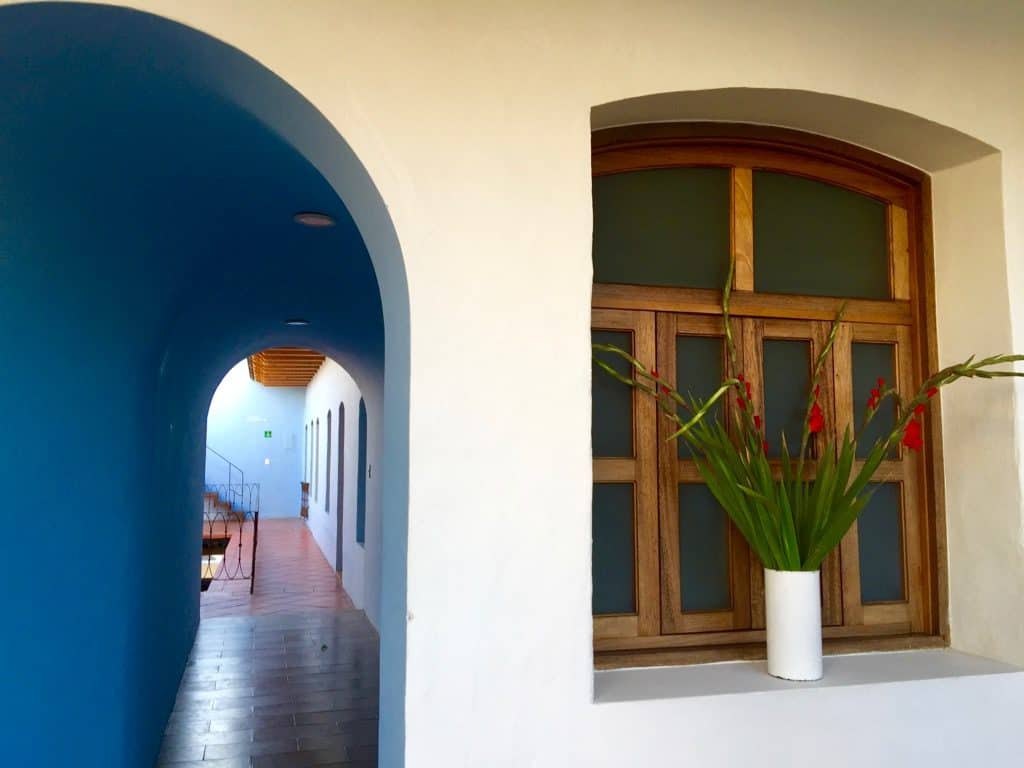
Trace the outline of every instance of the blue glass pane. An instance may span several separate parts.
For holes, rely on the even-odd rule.
[[[592,362],[592,456],[597,457],[633,457],[633,395],[630,387],[614,378],[596,364]],[[627,331],[606,331],[594,330],[592,334],[592,342],[613,345],[627,352],[632,352],[632,334]],[[624,376],[631,377],[631,367],[627,360],[613,354],[599,353],[599,358]]]
[[[723,381],[724,339],[717,337],[687,336],[676,336],[676,378],[678,391],[685,396],[693,396],[699,399],[704,399],[712,396]],[[690,458],[690,453],[684,440],[678,440],[677,451],[679,458]],[[706,418],[721,417],[721,409],[718,403]],[[686,419],[686,412],[680,409],[681,416]]]
[[[755,282],[756,291],[876,299],[890,299],[887,214],[885,204],[873,198],[829,184],[783,173],[753,171]]]
[[[730,248],[730,171],[724,168],[676,168],[626,172],[593,178],[594,235],[593,240],[594,282],[616,283],[720,289],[726,278]]]
[[[682,610],[691,612],[729,609],[731,602],[729,564],[729,519],[706,486],[701,484],[680,484],[678,498],[679,530],[679,552]]]
[[[593,485],[592,529],[593,540],[592,561],[593,611],[594,615],[630,613],[636,613],[635,590],[635,561],[633,485],[628,483],[601,483]]]
[[[895,424],[896,416],[896,405],[893,399],[886,400],[865,430],[861,429],[866,417],[868,399],[879,378],[885,379],[886,386],[893,386],[895,382],[895,346],[891,344],[854,342],[851,346],[852,366],[852,385],[858,442],[857,457],[863,457],[867,455],[877,440],[887,437]],[[890,452],[894,456],[897,451],[895,445]]]
[[[811,360],[809,343],[805,341],[768,339],[764,342],[763,369],[765,396],[765,427],[770,456],[776,457],[782,454],[782,435],[784,432],[790,455],[795,456],[799,451],[810,381]]]
[[[904,583],[902,519],[900,495],[900,485],[896,483],[872,484],[874,493],[858,520],[858,528],[861,598],[863,603],[903,601],[905,597]]]

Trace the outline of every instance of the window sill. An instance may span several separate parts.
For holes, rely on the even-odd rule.
[[[934,679],[971,677],[983,675],[1024,674],[1024,670],[1004,663],[948,649],[940,649],[825,656],[823,680],[809,683],[790,682],[768,676],[765,661],[735,661],[676,667],[652,667],[595,671],[593,701],[597,704],[744,694],[908,682]]]

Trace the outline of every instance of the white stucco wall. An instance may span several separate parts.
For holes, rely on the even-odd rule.
[[[342,571],[343,585],[358,607],[365,607],[367,593],[379,594],[379,570],[368,570],[365,543],[356,543],[356,509],[358,470],[358,416],[361,393],[354,379],[335,362],[327,358],[307,387],[304,404],[304,425],[320,419],[320,447],[319,458],[320,486],[318,499],[310,489],[308,526],[331,566]],[[342,495],[338,495],[339,406],[344,403],[344,479]],[[329,505],[325,494],[327,454],[326,414],[332,413],[331,486]],[[367,497],[367,516],[379,516],[379,493],[375,490],[372,496],[374,503],[371,508],[371,493]],[[341,568],[338,562],[338,519],[342,521]],[[377,613],[374,605],[367,613],[376,621]]]
[[[302,442],[301,421],[304,395],[301,387],[265,387],[250,378],[246,361],[242,360],[228,372],[216,390],[211,401],[207,422],[207,445],[219,452],[243,471],[245,483],[259,483],[260,513],[262,517],[296,517],[299,513],[299,491],[298,480],[302,471]],[[227,466],[223,460],[207,452],[206,483],[224,483],[228,481]],[[271,438],[264,437],[265,431],[271,431]],[[240,482],[236,475],[232,482]]]
[[[1024,345],[1024,282],[1024,4],[1010,0],[980,4],[946,0],[852,2],[711,0],[624,3],[614,0],[307,3],[267,0],[242,5],[191,0],[140,0],[129,4],[190,24],[245,51],[285,79],[321,109],[362,160],[385,201],[401,242],[409,289],[410,328],[388,327],[389,343],[410,344],[408,561],[382,559],[408,581],[404,755],[406,766],[531,766],[671,764],[783,766],[818,764],[826,749],[836,765],[908,765],[927,748],[930,765],[1010,764],[1021,685],[997,678],[837,689],[822,695],[772,693],[715,699],[596,705],[591,701],[589,373],[591,107],[644,94],[744,86],[828,93],[895,108],[962,131],[998,149],[999,155],[949,169],[942,153],[924,168],[935,173],[939,345],[943,360]],[[1020,538],[1020,420],[1010,388],[968,386],[943,396],[953,642],[966,650],[1024,663],[1024,629],[1018,607],[1024,586]],[[872,134],[837,120],[829,131],[841,139]],[[806,117],[782,110],[769,121],[806,128]],[[813,738],[804,751],[790,747],[794,725]],[[393,700],[381,717],[384,737],[395,714]],[[874,148],[900,155],[881,133]],[[384,664],[399,664],[384,637]],[[381,273],[387,319],[390,278]],[[399,764],[385,746],[385,765]]]

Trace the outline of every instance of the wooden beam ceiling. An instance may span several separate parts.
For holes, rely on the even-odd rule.
[[[325,359],[324,355],[314,350],[295,347],[280,347],[263,350],[248,357],[248,366],[250,377],[265,386],[281,386],[302,387],[307,386]]]

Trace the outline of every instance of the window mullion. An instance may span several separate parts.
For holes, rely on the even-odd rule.
[[[836,435],[841,436],[848,427],[852,431],[856,430],[852,388],[852,326],[848,323],[841,323],[833,347],[833,384],[836,415]],[[845,625],[860,625],[864,623],[860,589],[859,545],[856,521],[840,542],[839,555],[841,572],[842,612]]]
[[[906,208],[895,204],[889,204],[887,212],[889,248],[890,284],[893,300],[910,300],[910,256],[908,218],[908,212]]]
[[[735,270],[733,284],[735,290],[754,291],[753,216],[752,170],[748,167],[734,167],[731,172],[730,221],[732,255],[735,261]]]
[[[658,411],[654,399],[634,389],[636,478],[636,547],[638,635],[643,636],[659,635],[661,631],[659,553],[658,487]],[[635,345],[634,355],[648,366],[657,359],[656,314],[648,312],[636,312]]]
[[[903,473],[902,492],[903,536],[906,589],[909,616],[912,631],[924,633],[931,630],[931,618],[929,607],[933,602],[931,593],[932,583],[926,574],[934,572],[934,568],[929,566],[929,540],[925,532],[924,509],[920,495],[923,471],[921,453],[903,449],[901,457]],[[906,401],[912,398],[919,383],[914,375],[910,328],[898,328],[896,349],[900,394]]]
[[[837,393],[841,387],[835,372],[835,356],[827,355],[820,380],[821,389],[819,400],[825,415],[826,428],[817,439],[817,456],[822,456],[830,436],[834,442],[834,450],[838,450],[845,425],[841,429],[837,415]],[[843,603],[841,569],[841,557],[839,548],[834,548],[822,563],[821,572],[822,596],[822,621],[825,626],[834,626],[843,624]],[[813,325],[812,352],[815,360],[827,342],[832,323],[817,320]]]
[[[742,373],[750,385],[754,411],[764,419],[763,343],[764,321],[758,318],[745,318],[736,321],[740,333],[734,333],[737,343],[737,364],[740,369],[737,373]],[[749,554],[750,609],[750,625],[752,629],[765,629],[764,581],[763,566],[751,548]]]

